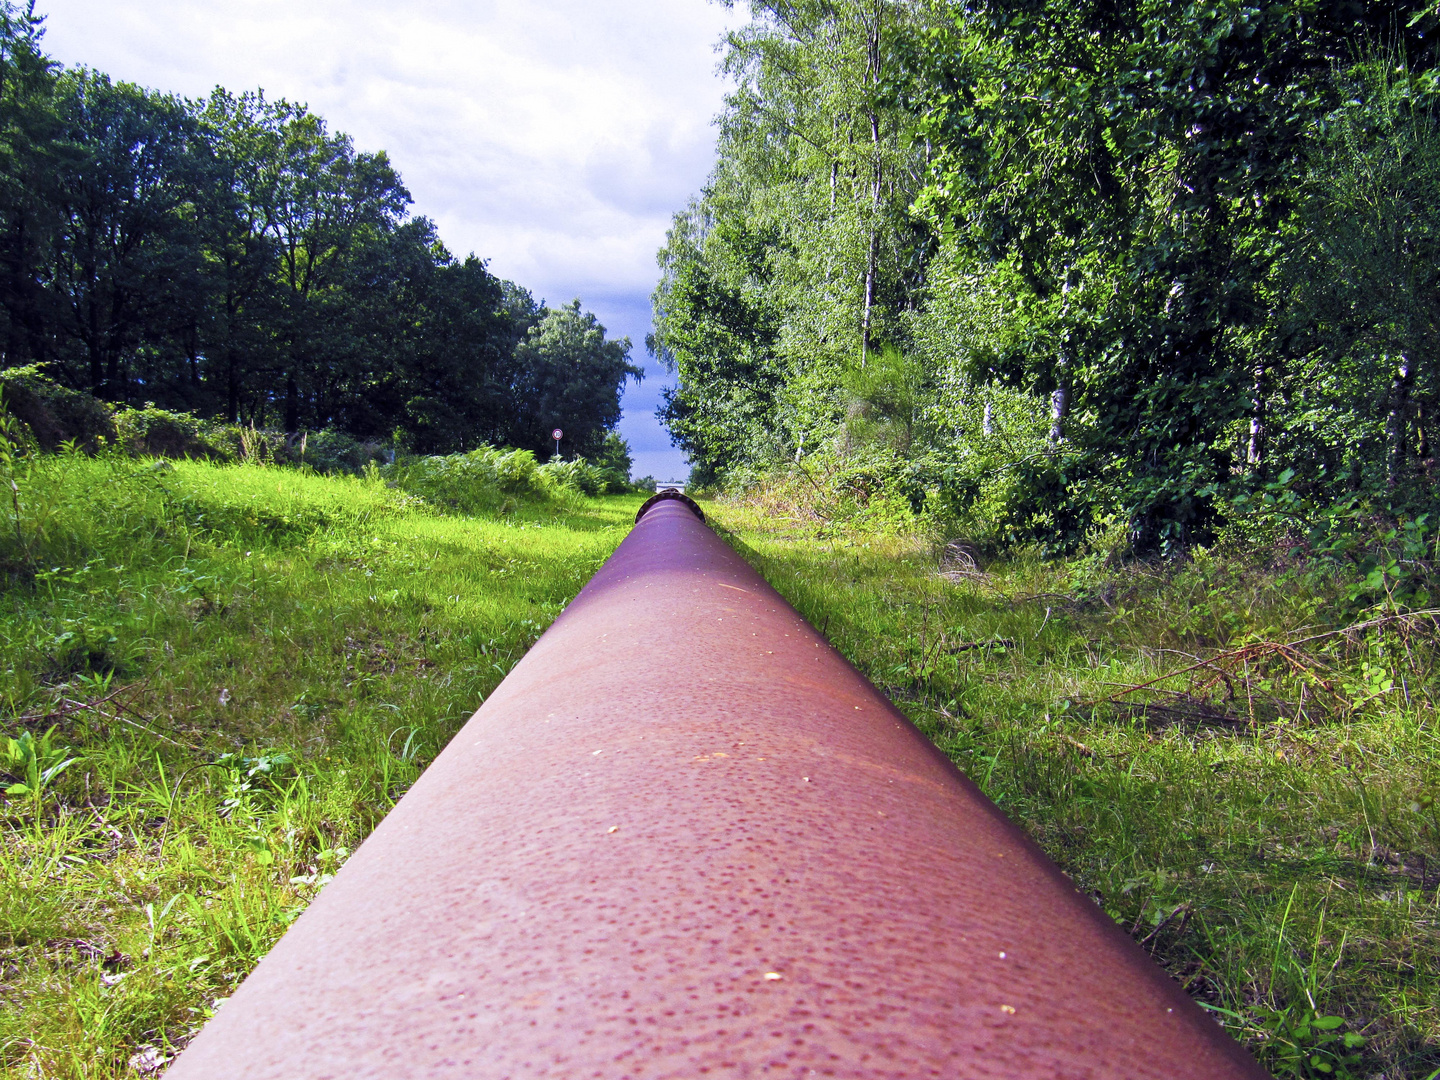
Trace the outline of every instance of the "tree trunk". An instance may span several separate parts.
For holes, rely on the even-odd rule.
[[[1068,382],[1069,359],[1067,339],[1069,332],[1065,329],[1055,366],[1056,387],[1051,394],[1051,421],[1048,437],[1048,446],[1052,449],[1058,448],[1064,440],[1064,429],[1070,398],[1070,388]],[[1061,319],[1062,328],[1066,325],[1069,313],[1070,269],[1067,267],[1061,289],[1064,300],[1062,304]]]
[[[299,401],[298,388],[294,377],[291,373],[286,380],[286,397],[284,426],[286,433],[292,435],[299,431]]]
[[[872,223],[870,236],[867,267],[864,284],[864,300],[862,316],[861,367],[866,368],[870,346],[876,255],[876,239],[875,228]]]
[[[1266,400],[1266,370],[1263,362],[1258,362],[1253,371],[1253,375],[1249,437],[1246,454],[1247,469],[1254,474],[1263,475],[1267,419]]]
[[[237,351],[232,343],[228,343],[226,347],[226,374],[227,416],[230,423],[237,424],[240,420],[240,367]]]
[[[1064,425],[1068,409],[1070,392],[1067,384],[1063,381],[1051,394],[1051,422],[1048,439],[1049,448],[1057,448],[1064,440]],[[1060,365],[1060,377],[1064,380],[1063,359]]]
[[[1387,486],[1393,488],[1398,484],[1405,474],[1408,464],[1407,427],[1411,392],[1414,381],[1413,366],[1409,357],[1402,354],[1392,380],[1389,397],[1389,410],[1386,427],[1387,437]]]
[[[878,237],[883,174],[881,156],[879,116],[871,109],[868,113],[873,153],[873,176],[868,253],[864,287],[864,305],[862,315],[861,367],[866,367],[871,345]],[[880,41],[883,0],[877,0],[873,21],[867,33],[867,87],[878,85],[880,77]]]

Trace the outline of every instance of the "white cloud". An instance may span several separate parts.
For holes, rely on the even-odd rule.
[[[229,0],[40,0],[47,21],[46,50],[68,66],[87,64],[115,77],[195,98],[218,84],[235,91],[262,86],[270,97],[304,102],[367,150],[387,150],[415,198],[415,211],[432,218],[452,251],[489,258],[494,271],[557,303],[581,296],[615,334],[629,334],[642,361],[655,258],[672,212],[700,187],[713,159],[713,118],[724,96],[713,46],[734,14],[703,0],[533,0],[506,3],[457,0]],[[624,432],[646,459],[639,472],[678,473],[684,468],[649,413],[658,399],[660,373],[652,363],[648,382],[627,392]]]

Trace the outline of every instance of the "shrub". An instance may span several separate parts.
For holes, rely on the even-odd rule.
[[[323,430],[304,435],[298,440],[290,439],[290,446],[300,463],[310,466],[322,474],[361,474],[369,463],[385,464],[393,457],[384,445],[374,441],[363,441],[340,432]]]
[[[575,491],[588,496],[598,496],[614,490],[624,491],[627,486],[615,471],[598,467],[578,457],[569,461],[556,459],[539,467],[540,474],[559,488]]]
[[[7,411],[25,424],[40,447],[51,452],[66,442],[73,441],[88,452],[93,452],[116,437],[116,425],[110,408],[90,395],[63,387],[42,375],[37,364],[0,371],[0,389]]]
[[[192,414],[167,410],[148,405],[139,409],[120,409],[115,415],[116,438],[119,445],[133,455],[169,458],[191,458],[224,459],[233,456],[207,438],[204,423]]]
[[[210,424],[206,429],[207,439],[228,458],[253,464],[297,464],[299,459],[292,447],[290,439],[282,432],[256,428],[238,424]]]
[[[544,498],[549,492],[531,450],[506,451],[483,446],[469,453],[417,458],[398,462],[381,470],[381,475],[400,489],[423,498],[433,504],[464,513],[482,513],[500,507],[509,496]]]
[[[484,446],[467,453],[400,460],[380,470],[380,475],[396,487],[436,505],[467,514],[492,512],[512,499],[550,500],[570,494],[593,496],[628,490],[628,483],[616,470],[599,467],[582,459],[553,460],[540,466],[530,450],[507,450]]]

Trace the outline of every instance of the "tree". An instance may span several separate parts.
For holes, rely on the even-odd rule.
[[[991,1],[952,8],[952,27],[916,43],[904,96],[936,151],[935,170],[919,201],[961,275],[1014,296],[1009,315],[975,358],[974,378],[1002,380],[1052,401],[1052,418],[1074,430],[1066,453],[1086,458],[1072,478],[1113,493],[1139,547],[1166,547],[1203,534],[1237,465],[1230,431],[1247,416],[1255,434],[1239,464],[1258,472],[1266,408],[1285,362],[1268,289],[1285,251],[1281,239],[1297,205],[1315,125],[1338,103],[1334,73],[1357,43],[1403,27],[1418,5],[1317,6],[1296,1],[1257,9],[1234,1],[1195,9],[1157,0],[1129,6]],[[1402,34],[1401,51],[1429,63],[1431,45],[1414,27]]]
[[[543,452],[548,446],[550,429],[558,427],[565,431],[567,440],[576,453],[583,456],[601,453],[607,435],[621,417],[620,397],[626,378],[643,379],[643,369],[629,362],[630,339],[607,340],[605,329],[592,313],[582,311],[579,299],[566,306],[547,310],[516,349],[521,368],[515,401],[517,406],[508,441],[511,445]]]
[[[1430,456],[1431,432],[1436,413],[1437,363],[1440,359],[1440,125],[1435,116],[1430,80],[1415,77],[1402,57],[1381,50],[1357,63],[1343,78],[1350,90],[1343,105],[1329,118],[1314,151],[1311,177],[1301,218],[1306,242],[1294,245],[1288,270],[1301,323],[1311,332],[1300,340],[1311,345],[1301,395],[1327,387],[1326,410],[1343,421],[1339,459],[1350,463],[1349,473],[1371,466],[1391,493],[1411,479],[1415,463]],[[1282,434],[1293,445],[1299,433],[1287,431]]]
[[[216,89],[205,101],[187,102],[85,70],[61,71],[40,50],[41,22],[30,8],[0,0],[0,342],[6,366],[37,363],[68,384],[115,402],[149,402],[237,422],[283,425],[289,432],[328,427],[436,453],[507,440],[543,449],[549,428],[562,421],[584,450],[614,454],[604,438],[619,418],[619,389],[631,374],[627,341],[606,341],[603,328],[575,305],[552,313],[517,285],[496,280],[479,258],[454,259],[428,219],[408,215],[409,195],[385,154],[361,152],[302,105]]]
[[[22,8],[6,0],[0,4],[0,315],[4,320],[3,348],[5,365],[50,360],[52,344],[50,297],[43,284],[45,262],[56,221],[54,212],[55,154],[59,131],[54,99],[55,67],[40,48],[44,20],[34,14],[34,1]]]
[[[178,313],[192,306],[198,286],[200,257],[195,198],[201,187],[207,148],[183,102],[83,69],[62,74],[56,90],[62,137],[73,150],[59,161],[55,191],[59,214],[50,266],[60,334],[74,347],[60,349],[59,358],[69,383],[86,387],[99,397],[123,402],[130,394],[137,350],[142,344],[158,345]]]
[[[881,0],[758,2],[749,5],[755,21],[728,36],[723,67],[738,83],[721,116],[717,163],[701,197],[677,216],[660,259],[662,277],[654,297],[653,352],[679,372],[681,385],[660,414],[701,475],[713,478],[745,464],[762,466],[802,454],[832,433],[846,411],[846,370],[867,365],[873,353],[908,340],[908,316],[918,300],[932,237],[907,211],[924,177],[925,146],[908,138],[905,119],[886,87],[894,76],[894,39],[918,32],[927,18],[925,5]]]

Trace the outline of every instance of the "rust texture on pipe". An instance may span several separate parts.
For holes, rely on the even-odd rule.
[[[1267,1075],[999,810],[680,499],[653,502],[626,540],[182,1055],[169,1080],[292,1078],[598,1078],[726,1077],[973,1078],[1258,1078]]]

